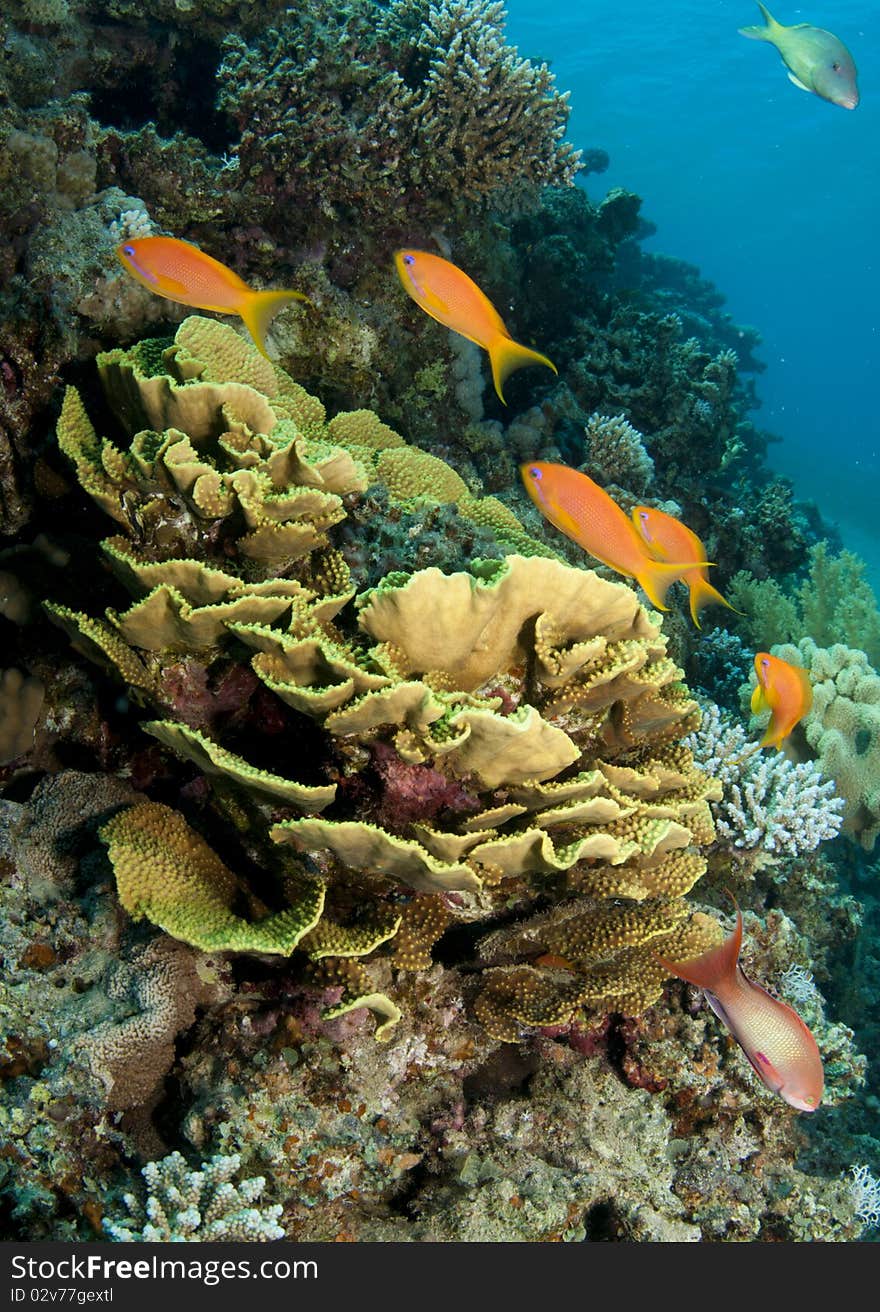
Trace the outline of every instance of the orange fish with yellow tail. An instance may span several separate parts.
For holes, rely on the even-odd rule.
[[[809,676],[805,670],[767,652],[758,652],[753,659],[757,682],[751,698],[751,710],[754,715],[769,708],[771,717],[763,737],[755,750],[769,745],[779,749],[783,741],[811,708],[813,696]]]
[[[604,490],[584,473],[564,465],[537,461],[521,464],[520,471],[527,491],[539,509],[552,524],[592,556],[625,576],[635,578],[656,608],[665,610],[665,593],[672,583],[694,568],[694,559],[677,562],[661,562],[651,555],[631,520]]]
[[[240,316],[248,329],[258,350],[268,359],[265,343],[266,333],[275,314],[294,300],[309,301],[304,294],[291,290],[254,290],[229,268],[187,242],[172,237],[153,236],[126,240],[117,247],[118,258],[129,273],[150,291],[169,300],[196,308]]]
[[[639,505],[634,507],[631,514],[634,525],[651,553],[660,560],[692,561],[705,561],[706,553],[703,543],[696,534],[678,519],[656,508]],[[680,578],[690,590],[690,610],[694,624],[700,629],[699,613],[707,604],[718,603],[740,614],[708,580],[706,565],[698,565]]]
[[[742,915],[737,907],[737,922],[733,934],[719,947],[690,960],[675,962],[657,956],[659,963],[672,974],[702,989],[711,1008],[726,1026],[765,1085],[798,1111],[813,1112],[820,1106],[824,1087],[824,1074],[820,1053],[812,1033],[794,1009],[774,997],[746,976],[739,964],[742,935]]]
[[[408,249],[396,252],[394,258],[397,271],[404,289],[427,314],[448,328],[488,351],[495,389],[501,401],[505,404],[502,388],[507,377],[518,368],[531,364],[545,365],[557,374],[556,366],[544,355],[514,341],[497,311],[476,283],[458,267],[443,258],[424,251]]]

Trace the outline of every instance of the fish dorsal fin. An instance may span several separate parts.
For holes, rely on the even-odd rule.
[[[742,941],[742,914],[737,908],[737,922],[734,931],[718,948],[712,949],[698,957],[680,962],[674,962],[658,956],[659,963],[672,974],[682,979],[714,994],[727,983],[734,979]]]
[[[790,71],[787,74],[789,80],[797,87],[809,93],[811,89],[808,87],[801,81]]]

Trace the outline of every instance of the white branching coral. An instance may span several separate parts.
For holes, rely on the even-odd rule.
[[[234,1185],[233,1179],[241,1167],[240,1154],[216,1155],[197,1170],[191,1170],[180,1152],[174,1152],[165,1158],[147,1163],[142,1170],[148,1193],[144,1204],[132,1194],[122,1195],[130,1216],[118,1221],[104,1219],[104,1227],[111,1240],[143,1242],[267,1241],[285,1238],[285,1232],[278,1224],[282,1205],[257,1206],[265,1184],[264,1176],[254,1176]]]
[[[110,223],[109,228],[111,238],[114,242],[153,235],[156,230],[155,224],[145,208],[133,208],[124,210]]]
[[[785,999],[794,1006],[814,1005],[821,1008],[823,1000],[811,972],[799,964],[792,964],[779,976],[779,989]]]
[[[646,494],[654,475],[654,464],[644,445],[642,436],[627,420],[624,415],[610,416],[594,413],[588,419],[585,429],[587,458],[585,467],[590,476],[603,485],[613,483],[639,495]]]
[[[718,838],[740,849],[762,849],[770,854],[793,855],[813,850],[822,842],[839,834],[843,820],[844,800],[835,794],[835,782],[825,779],[814,762],[793,763],[780,752],[738,759],[750,747],[743,727],[718,709],[713,703],[704,703],[701,725],[684,742],[693,752],[696,765],[723,782],[722,800],[711,803]]]
[[[873,1176],[867,1165],[862,1164],[851,1167],[852,1179],[850,1183],[851,1194],[855,1212],[866,1228],[880,1227],[880,1180]]]

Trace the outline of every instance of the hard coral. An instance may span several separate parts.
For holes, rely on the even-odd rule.
[[[205,678],[186,719],[148,722],[147,730],[211,779],[214,807],[253,837],[248,858],[276,871],[269,907],[249,878],[238,880],[176,812],[147,801],[104,826],[123,904],[188,943],[215,950],[308,954],[313,982],[338,991],[327,1015],[369,1005],[386,1035],[398,1012],[370,970],[378,970],[415,894],[442,896],[459,920],[489,920],[504,905],[530,916],[551,886],[562,905],[573,896],[597,899],[599,920],[621,921],[602,938],[576,964],[579,988],[563,992],[570,1013],[589,997],[639,1009],[658,996],[662,973],[637,954],[643,922],[652,915],[650,938],[686,933],[689,913],[682,899],[704,867],[678,858],[713,835],[707,800],[715,789],[676,743],[697,715],[660,631],[629,588],[537,554],[473,563],[472,572],[393,574],[358,599],[356,632],[348,572],[329,544],[333,518],[344,514],[341,500],[386,473],[397,499],[456,498],[460,513],[493,519],[496,534],[526,535],[505,506],[474,496],[446,464],[406,443],[369,411],[349,412],[326,422],[323,406],[227,327],[190,317],[170,345],[151,343],[101,356],[99,365],[110,402],[134,438],[128,450],[98,439],[76,394],[68,394],[58,434],[86,489],[127,533],[103,544],[114,571],[141,600],[101,622],[59,606],[49,608],[86,652],[112,664],[140,697],[163,708],[179,700],[180,657],[214,667],[223,683],[248,648],[253,672],[278,707],[271,743],[260,746],[260,724],[250,724],[241,751],[205,698]],[[287,736],[310,743],[321,781],[299,784],[281,774],[276,752]],[[290,866],[266,838],[309,855]],[[560,1012],[555,975],[547,984],[554,1001],[533,1015]],[[616,898],[645,903],[631,924]],[[517,1021],[514,1013],[496,1022],[499,1035]]]
[[[277,1221],[282,1211],[281,1205],[257,1206],[266,1183],[263,1177],[253,1176],[235,1185],[234,1180],[241,1167],[240,1155],[216,1155],[197,1170],[190,1170],[186,1161],[178,1151],[160,1160],[150,1162],[141,1170],[148,1191],[145,1204],[129,1193],[123,1197],[130,1215],[123,1220],[104,1219],[104,1229],[111,1239],[121,1242],[198,1242],[235,1241],[262,1242],[284,1238],[286,1233]]]
[[[871,666],[865,653],[839,644],[822,648],[811,638],[803,638],[797,646],[785,645],[772,647],[772,653],[808,670],[813,690],[812,707],[791,737],[791,750],[801,759],[816,759],[823,772],[832,779],[845,803],[843,832],[858,841],[867,851],[872,850],[880,830],[880,675]]]
[[[737,848],[793,855],[815,850],[821,842],[834,838],[841,829],[845,800],[836,794],[834,780],[826,778],[812,760],[795,764],[780,752],[743,758],[748,740],[741,726],[710,703],[704,705],[700,727],[685,740],[699,766],[722,782],[724,795],[711,805],[719,839]]]
[[[357,214],[358,224],[444,220],[460,204],[486,202],[504,190],[532,196],[542,183],[572,181],[579,155],[562,140],[568,115],[567,97],[556,92],[547,65],[533,66],[503,41],[504,6],[485,0],[442,0],[437,6],[397,0],[377,20],[374,6],[358,0],[341,13],[311,7],[287,11],[284,21],[250,44],[235,35],[228,38],[219,74],[219,106],[237,122],[243,135],[233,150],[244,190],[253,198],[253,218],[270,225],[280,206],[337,220]]]

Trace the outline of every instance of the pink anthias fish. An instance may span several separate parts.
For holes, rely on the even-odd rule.
[[[747,978],[738,961],[742,940],[742,915],[737,907],[737,924],[731,936],[718,947],[690,960],[675,963],[658,956],[659,963],[672,974],[702,989],[711,1008],[726,1026],[765,1085],[799,1111],[814,1112],[821,1102],[824,1085],[823,1066],[816,1042],[810,1030],[793,1009]]]

